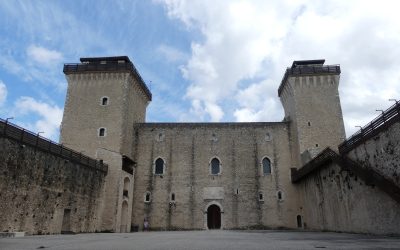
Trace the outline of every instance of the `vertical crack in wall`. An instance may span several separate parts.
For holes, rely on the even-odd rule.
[[[190,226],[193,230],[195,228],[194,225],[195,224],[194,215],[195,203],[194,190],[195,172],[194,174],[195,168],[195,136],[193,133],[192,137],[191,158],[190,170],[189,187],[189,200],[190,220]]]
[[[167,209],[166,224],[167,229],[171,229],[171,222],[173,210],[174,209],[171,203],[170,202],[170,198],[172,183],[173,162],[172,153],[173,149],[173,145],[172,140],[173,142],[173,136],[170,136],[169,141],[169,159],[167,167],[167,179],[168,177],[167,184],[167,194],[166,201],[168,205]]]
[[[239,188],[238,178],[237,175],[236,156],[236,148],[235,139],[232,139],[232,148],[231,152],[232,164],[232,176],[233,184],[231,192],[233,192],[234,193],[232,201],[232,220],[233,227],[239,228],[238,227],[238,216],[239,218],[238,209],[238,203],[239,193],[238,195],[237,191]]]
[[[150,140],[152,141],[152,148],[150,156],[148,171],[148,176],[147,191],[151,193],[151,198],[150,202],[145,202],[145,215],[143,216],[147,217],[148,220],[151,227],[151,214],[154,200],[154,196],[153,192],[154,188],[154,179],[157,176],[153,175],[153,162],[155,146],[154,144],[154,140]]]
[[[280,170],[278,167],[278,155],[276,147],[276,142],[277,141],[273,140],[273,164],[274,170],[273,168],[275,187],[277,193],[280,189],[283,193],[285,199],[285,193],[284,191],[285,190],[281,190],[280,180]],[[276,197],[277,210],[277,214],[278,220],[282,223],[283,216],[282,213],[282,202]]]
[[[139,202],[141,202],[140,199],[137,199],[140,195],[141,194],[137,195],[136,196],[134,191],[137,190],[138,180],[137,172],[138,172],[136,168],[138,167],[138,154],[139,136],[139,132],[137,127],[135,127],[134,134],[134,140],[133,157],[133,161],[136,162],[136,167],[135,165],[133,180],[134,182],[132,186],[133,186],[133,190],[130,190],[132,194],[133,197],[136,197],[136,199],[132,199],[131,224],[135,221],[139,222],[140,221],[139,218],[135,218],[135,213],[134,208],[136,208],[136,204]]]
[[[253,202],[255,202],[257,211],[257,224],[260,224],[262,218],[262,214],[261,205],[258,199],[259,194],[260,190],[260,183],[259,164],[258,146],[257,139],[255,133],[255,131],[252,132],[253,142],[253,152],[254,158],[253,156],[254,162],[254,176],[255,181],[254,183],[255,187],[253,190],[257,191],[253,194],[254,199]]]

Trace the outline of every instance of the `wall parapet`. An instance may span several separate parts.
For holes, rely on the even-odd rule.
[[[374,170],[369,168],[363,167],[361,165],[344,155],[340,155],[328,147],[324,150],[318,155],[309,162],[299,169],[293,168],[291,170],[291,177],[292,183],[298,183],[307,177],[313,172],[329,165],[329,163],[334,163],[340,166],[342,170],[346,171],[350,171],[354,173],[364,180],[367,185],[373,186],[377,186],[385,192],[391,197],[395,200],[400,203],[400,189],[397,185]]]
[[[330,75],[335,74],[333,75],[340,74],[341,72],[340,65],[305,65],[307,66],[295,67],[288,67],[286,70],[280,85],[278,89],[278,96],[281,96],[281,94],[287,81],[290,76],[305,76],[310,75],[308,76],[317,75]]]
[[[20,143],[29,145],[37,149],[63,158],[70,161],[78,163],[85,166],[104,173],[108,173],[108,165],[103,163],[101,160],[97,160],[89,157],[79,152],[75,151],[41,136],[32,132],[0,118],[0,137],[11,139]]]
[[[357,132],[350,137],[339,145],[339,151],[341,154],[345,154],[353,149],[363,143],[385,130],[396,122],[400,122],[400,102],[396,101],[394,105],[390,107],[380,115],[363,127]]]

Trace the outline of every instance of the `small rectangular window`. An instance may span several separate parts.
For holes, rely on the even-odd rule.
[[[104,137],[105,135],[105,128],[100,128],[98,134],[100,137]]]

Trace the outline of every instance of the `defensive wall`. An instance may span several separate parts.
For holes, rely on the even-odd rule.
[[[318,156],[298,170],[292,170],[292,181],[301,192],[301,197],[304,208],[304,227],[309,229],[363,233],[400,235],[400,188],[398,180],[400,151],[399,145],[400,133],[400,102],[391,107],[344,142],[339,147],[339,154],[328,148],[321,152]]]
[[[64,232],[93,232],[99,229],[101,221],[101,211],[102,205],[101,198],[104,182],[108,167],[100,161],[95,160],[46,139],[1,119],[0,120],[0,227],[0,231],[5,232],[23,231],[29,234],[52,234]]]

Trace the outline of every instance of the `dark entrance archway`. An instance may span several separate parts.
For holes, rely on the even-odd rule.
[[[220,229],[221,227],[221,211],[220,207],[214,204],[212,205],[210,205],[207,210],[207,223],[208,229]]]

